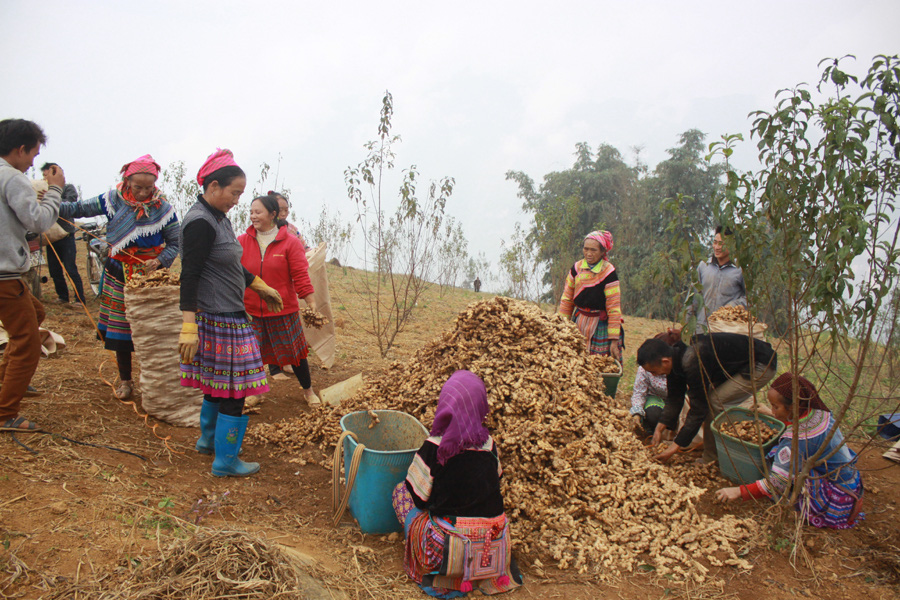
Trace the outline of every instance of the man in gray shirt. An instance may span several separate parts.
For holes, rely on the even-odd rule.
[[[32,296],[21,276],[30,269],[30,253],[25,231],[40,233],[50,228],[57,219],[65,180],[63,172],[59,167],[52,167],[45,176],[50,188],[40,202],[30,180],[24,174],[32,165],[46,139],[44,132],[36,123],[21,119],[0,120],[0,321],[8,334],[9,342],[0,365],[0,430],[13,431],[36,430],[35,424],[19,416],[20,404],[38,364],[41,353],[39,326],[44,317],[44,309],[40,302]]]
[[[698,267],[699,278],[703,289],[702,305],[699,307],[696,333],[705,333],[708,325],[707,320],[709,315],[724,306],[747,306],[746,289],[741,268],[733,264],[726,241],[732,234],[731,230],[718,226],[715,231],[715,235],[713,243],[713,259],[708,263],[704,260]]]

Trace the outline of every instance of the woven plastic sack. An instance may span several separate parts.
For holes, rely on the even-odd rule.
[[[333,366],[335,358],[336,341],[334,321],[331,306],[325,262],[327,246],[323,241],[317,248],[306,253],[309,266],[309,274],[311,282],[315,290],[313,296],[315,300],[318,312],[327,318],[328,323],[320,329],[304,326],[305,337],[324,367],[329,369]]]
[[[748,331],[752,337],[764,341],[764,333],[767,327],[766,323],[758,322],[754,323],[753,328],[751,333],[747,323],[733,322],[713,320],[708,320],[708,329],[709,333],[732,333],[744,335],[748,335]]]
[[[165,286],[141,288],[125,287],[126,316],[131,328],[135,349],[141,368],[140,382],[143,409],[153,417],[176,426],[198,427],[203,396],[201,390],[180,386],[180,356],[178,350],[178,339],[183,318],[179,305],[179,288],[175,286]]]

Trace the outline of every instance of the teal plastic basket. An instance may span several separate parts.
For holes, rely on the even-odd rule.
[[[777,433],[767,443],[762,446],[741,440],[730,435],[720,432],[720,426],[729,423],[735,423],[757,419],[752,410],[741,407],[725,409],[712,423],[713,435],[715,439],[720,470],[724,477],[736,484],[749,484],[763,478],[765,474],[763,462],[768,451],[776,445],[785,428],[784,423],[768,415],[759,414],[758,419],[762,427],[768,427]]]
[[[364,533],[381,534],[403,530],[395,514],[390,500],[394,487],[405,478],[416,453],[430,433],[415,417],[402,412],[390,410],[375,410],[380,421],[375,425],[367,410],[346,414],[340,421],[341,431],[352,431],[356,438],[346,437],[343,442],[343,452],[345,472],[349,472],[350,461],[359,442],[365,446],[354,484],[349,496],[349,509]],[[340,469],[340,464],[335,464],[333,469]]]

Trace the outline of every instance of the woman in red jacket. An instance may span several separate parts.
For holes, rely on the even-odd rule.
[[[277,199],[272,195],[256,197],[251,203],[250,216],[251,226],[238,239],[243,249],[242,265],[253,274],[262,277],[281,294],[284,304],[280,312],[270,312],[256,294],[245,293],[245,306],[248,313],[253,317],[252,324],[259,340],[263,361],[269,365],[292,365],[294,373],[304,390],[308,404],[320,403],[312,389],[310,372],[307,358],[308,348],[299,314],[298,296],[304,299],[309,308],[317,310],[313,296],[314,290],[308,274],[308,264],[303,247],[299,240],[289,233],[284,221],[278,219],[279,208]]]

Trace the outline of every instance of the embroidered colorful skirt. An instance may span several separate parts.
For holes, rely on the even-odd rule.
[[[392,493],[392,503],[399,520],[403,523],[406,537],[404,564],[408,576],[416,582],[425,593],[438,598],[456,598],[476,589],[487,595],[502,593],[520,586],[523,578],[511,559],[508,524],[505,515],[491,518],[450,517],[438,518],[415,507],[405,482],[401,482]],[[464,532],[473,537],[465,537]]]
[[[269,390],[258,342],[253,328],[243,312],[217,314],[196,312],[199,340],[199,348],[191,364],[181,363],[181,386],[199,388],[205,394],[209,394],[216,398],[230,398],[239,399],[251,395],[261,394]]]
[[[301,360],[306,359],[308,355],[308,346],[298,311],[287,315],[266,317],[254,317],[252,322],[259,344],[263,362],[270,365],[299,365]]]
[[[846,529],[854,527],[865,515],[860,512],[863,490],[860,474],[857,472],[854,484],[845,486],[838,485],[827,479],[811,478],[807,480],[805,497],[808,522],[813,526],[821,528]]]
[[[135,352],[131,334],[131,329],[126,317],[124,294],[124,285],[120,266],[111,261],[107,265],[102,282],[99,317],[97,326],[99,335],[104,342],[105,348],[109,350]]]
[[[572,320],[585,337],[589,353],[604,356],[610,355],[611,342],[608,338],[608,317],[606,311],[592,311],[575,306],[573,310]],[[622,333],[618,341],[620,350],[624,348],[624,336]]]

